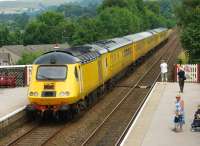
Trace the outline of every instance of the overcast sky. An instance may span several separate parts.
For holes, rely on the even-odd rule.
[[[50,1],[50,0],[0,0],[1,1]],[[75,0],[62,0],[67,2],[68,1],[77,1]],[[55,1],[56,0],[52,0],[51,1]]]
[[[0,0],[1,1],[17,1],[15,0]]]

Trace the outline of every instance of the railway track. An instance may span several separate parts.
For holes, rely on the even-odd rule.
[[[154,59],[148,59],[148,63],[144,63],[140,66],[146,66],[146,68],[149,68],[147,72],[141,77],[142,70],[140,73],[140,67],[131,76],[117,84],[115,89],[110,94],[105,96],[118,96],[111,101],[112,106],[109,106],[109,112],[106,111],[102,117],[95,117],[93,113],[90,112],[97,111],[98,105],[95,105],[92,109],[85,113],[85,114],[82,118],[75,122],[69,122],[65,124],[45,124],[43,125],[39,124],[33,127],[29,130],[25,132],[7,144],[4,144],[8,146],[19,145],[32,145],[36,146],[45,145],[105,145],[115,145],[119,140],[127,127],[132,119],[134,119],[132,115],[136,115],[139,108],[141,106],[145,99],[144,97],[146,96],[157,79],[158,79],[160,70],[159,65],[160,64],[159,59],[163,58],[163,54],[167,55],[172,54],[176,55],[175,51],[173,50],[174,53],[170,52],[170,48],[177,48],[176,37],[172,37],[169,42],[169,43],[164,46],[163,49],[158,50],[161,55],[154,55]],[[105,103],[107,99],[111,100],[111,98],[105,97]],[[117,112],[114,112],[119,109],[124,109]],[[90,128],[88,125],[88,123],[92,125]],[[106,104],[102,102],[102,106]],[[70,132],[75,129],[77,131]],[[150,63],[152,66],[149,69]],[[83,126],[84,124],[89,127]],[[152,67],[156,65],[156,68]],[[127,117],[123,116],[127,114]],[[88,121],[92,121],[91,123]],[[103,100],[100,101],[103,102]]]
[[[151,89],[159,78],[160,74],[160,62],[163,57],[168,59],[167,60],[168,64],[170,64],[171,58],[172,60],[179,48],[176,39],[174,39],[170,45],[165,47],[169,47],[168,48],[163,54],[165,56],[160,56],[152,65],[141,77],[136,83],[136,84],[129,86],[130,88],[128,92],[126,93],[122,99],[117,105],[103,121],[98,126],[89,136],[82,144],[82,146],[99,145],[103,146],[104,145],[119,145],[127,130],[130,126],[146,99],[151,90]],[[174,50],[171,48],[175,48]],[[125,131],[122,130],[125,129]],[[122,133],[121,135],[119,134]]]
[[[43,145],[64,128],[64,125],[62,124],[56,124],[54,123],[50,124],[46,124],[42,123],[44,124],[34,124],[34,126],[28,131],[16,139],[10,142],[7,146],[27,146],[31,144],[32,146],[36,146]]]

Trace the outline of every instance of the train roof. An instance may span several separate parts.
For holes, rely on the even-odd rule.
[[[167,28],[156,28],[158,29],[153,29],[153,31],[159,33],[167,30]]]
[[[142,33],[138,33],[130,35],[124,36],[124,38],[125,38],[132,41],[132,42],[136,42],[142,40],[151,36],[152,36],[152,33],[150,32],[140,32]]]
[[[108,52],[108,50],[96,44],[86,44],[85,46],[91,47],[91,50],[94,51],[98,52],[100,54],[104,54]]]
[[[113,51],[122,47],[128,45],[132,43],[131,41],[124,38],[112,38],[114,39],[99,41],[94,43],[93,45],[98,46],[98,48],[99,48],[103,49],[102,48],[106,49],[111,52],[112,51]]]
[[[73,56],[62,51],[50,51],[52,52],[48,52],[44,54],[35,60],[33,64],[73,64],[81,61],[77,58]]]
[[[44,53],[44,54],[37,59],[36,60],[34,63],[35,64],[56,64],[51,62],[53,59],[56,63],[57,64],[72,64],[80,62],[81,63],[86,63],[94,60],[101,55],[96,51],[93,51],[91,47],[87,46],[77,46],[79,47],[75,47],[61,50],[56,50]]]
[[[86,63],[94,60],[101,55],[96,51],[91,49],[93,48],[89,46],[77,46],[79,47],[74,47],[67,49],[63,50],[67,53],[70,54],[75,57],[79,58],[81,61],[81,63]]]
[[[128,45],[132,43],[133,42],[127,39],[122,37],[123,38],[117,38],[111,39],[122,46],[120,47]]]
[[[157,32],[152,29],[152,30],[147,31],[151,33],[154,35],[154,34],[158,34],[158,32]]]
[[[37,64],[72,64],[80,62],[81,63],[86,63],[96,59],[98,57],[102,54],[113,51],[127,45],[131,44],[132,42],[136,42],[140,40],[142,40],[151,36],[154,34],[162,32],[168,30],[165,28],[159,28],[151,30],[150,30],[146,32],[143,32],[125,36],[121,38],[115,38],[107,40],[99,41],[96,42],[91,44],[87,44],[83,46],[79,46],[66,49],[59,50],[55,50],[47,52],[41,56],[37,59],[36,59],[34,63]]]

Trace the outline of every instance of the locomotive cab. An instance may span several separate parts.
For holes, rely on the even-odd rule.
[[[34,63],[32,69],[32,73],[31,80],[28,92],[28,98],[31,104],[26,107],[27,112],[41,112],[47,111],[54,112],[71,109],[71,104],[76,102],[81,99],[80,88],[80,75],[79,60],[71,55],[64,52],[49,52],[39,57]]]

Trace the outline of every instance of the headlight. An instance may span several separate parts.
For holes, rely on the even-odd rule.
[[[38,92],[31,92],[30,91],[29,96],[38,96]]]
[[[34,92],[34,96],[38,96],[38,92]]]
[[[35,93],[31,92],[30,91],[29,96],[33,96],[33,94]]]
[[[58,95],[63,96],[69,96],[70,94],[71,93],[67,91],[65,92],[60,92],[60,94]]]

